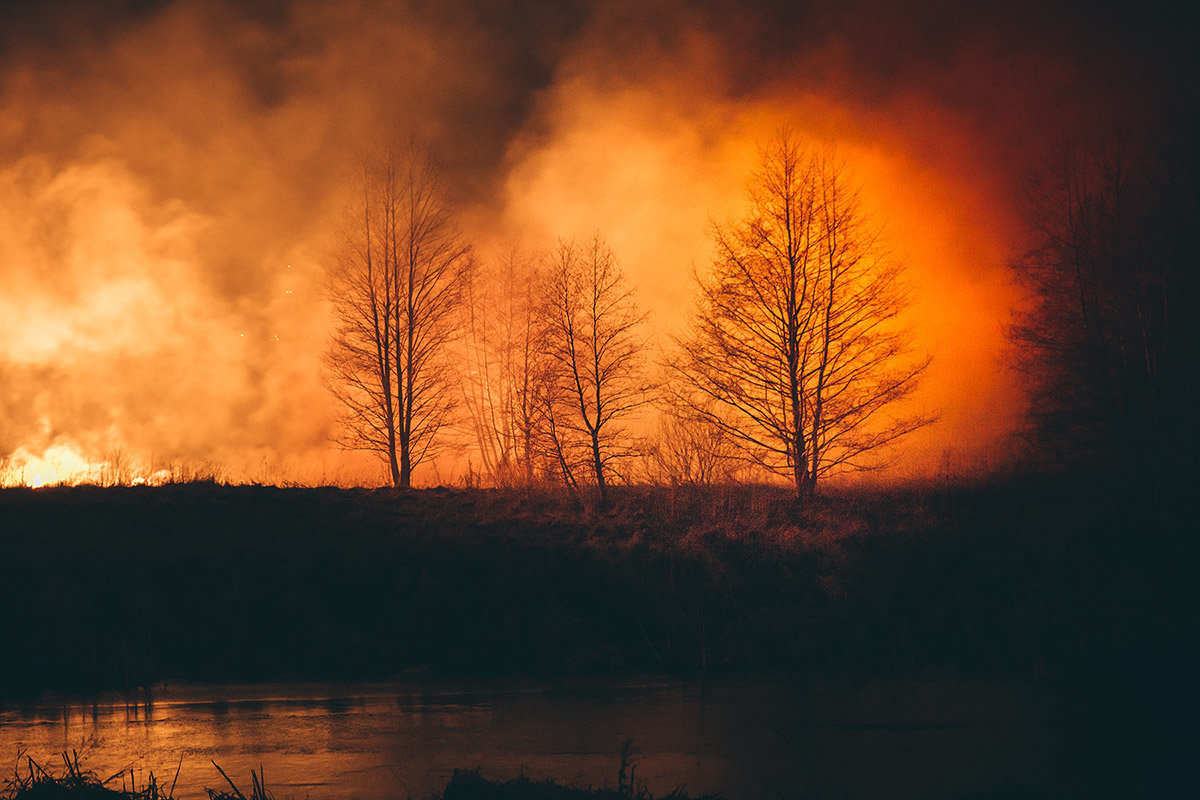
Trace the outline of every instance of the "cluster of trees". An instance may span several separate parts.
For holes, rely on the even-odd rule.
[[[878,467],[882,449],[929,419],[897,413],[929,362],[912,356],[900,315],[907,303],[900,268],[880,247],[843,169],[831,155],[806,149],[785,132],[761,153],[761,166],[750,182],[750,209],[742,221],[714,228],[715,258],[709,275],[698,279],[700,297],[694,323],[655,367],[649,360],[643,316],[611,248],[598,236],[584,243],[564,240],[550,254],[513,253],[496,264],[479,264],[453,222],[442,181],[428,157],[389,158],[364,176],[361,199],[331,275],[331,294],[339,325],[327,358],[331,388],[345,410],[343,445],[374,451],[387,463],[394,486],[409,487],[413,468],[449,445],[448,427],[469,430],[483,480],[496,485],[558,484],[583,504],[591,495],[602,509],[610,502],[610,486],[638,474],[676,483],[710,482],[746,470],[782,475],[801,500],[816,490],[819,480],[837,471]],[[662,413],[654,436],[644,413],[651,404]]]
[[[561,242],[552,254],[540,256],[511,253],[496,272],[477,271],[470,284],[469,323],[466,329],[463,386],[469,420],[486,480],[499,485],[560,483],[582,505],[585,486],[595,486],[599,505],[607,506],[612,482],[629,478],[629,463],[642,452],[629,426],[638,411],[653,399],[642,324],[645,318],[637,309],[630,287],[609,247],[598,237],[585,244]]]
[[[1200,186],[1196,126],[1150,136],[1127,132],[1066,147],[1037,175],[1030,197],[1028,250],[1012,265],[1028,293],[1030,305],[1018,314],[1011,332],[1017,364],[1026,377],[1030,397],[1028,438],[1043,461],[1053,466],[1099,470],[1126,480],[1146,481],[1156,487],[1194,475],[1197,439],[1196,397],[1200,386],[1200,309],[1196,308]]]

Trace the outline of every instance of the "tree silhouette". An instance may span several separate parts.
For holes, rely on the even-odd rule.
[[[413,468],[437,453],[442,444],[438,435],[458,403],[458,391],[448,359],[448,345],[457,333],[462,287],[470,265],[470,249],[454,227],[440,176],[429,157],[410,150],[401,158],[389,152],[378,165],[365,171],[361,197],[339,255],[330,271],[330,294],[338,326],[326,358],[331,390],[344,409],[343,446],[375,452],[386,462],[393,486],[409,488]]]
[[[712,276],[700,280],[699,310],[689,335],[679,343],[681,352],[673,367],[677,399],[699,416],[725,431],[743,458],[790,480],[799,501],[816,490],[819,480],[839,470],[860,470],[881,466],[881,449],[930,420],[925,416],[897,416],[896,404],[910,395],[929,361],[911,357],[908,333],[897,322],[908,301],[901,283],[901,267],[880,251],[876,234],[867,226],[856,192],[848,188],[844,171],[830,156],[807,151],[785,130],[761,155],[759,169],[750,183],[751,212],[736,224],[714,227],[716,256]]]
[[[540,288],[536,257],[513,250],[504,258],[472,272],[466,287],[468,318],[462,389],[471,429],[486,475],[493,485],[533,484],[541,431],[538,398],[542,367],[538,304]]]
[[[651,482],[673,486],[710,486],[720,481],[731,481],[736,468],[744,465],[736,459],[727,433],[704,416],[686,408],[666,408],[660,415],[646,454],[646,475]]]
[[[1029,249],[1012,265],[1031,302],[1016,314],[1010,336],[1030,394],[1028,437],[1045,461],[1055,465],[1082,465],[1153,481],[1181,468],[1193,469],[1196,440],[1195,390],[1197,386],[1196,225],[1200,189],[1194,144],[1171,137],[1157,144],[1128,132],[1064,149],[1033,182],[1028,213]]]
[[[543,288],[542,317],[542,342],[546,358],[541,399],[545,437],[551,462],[577,499],[581,482],[595,482],[600,509],[610,506],[609,485],[620,461],[638,454],[626,425],[631,414],[647,402],[650,385],[644,374],[644,343],[638,332],[645,316],[638,313],[621,271],[609,247],[597,236],[588,246],[562,242],[550,260]]]

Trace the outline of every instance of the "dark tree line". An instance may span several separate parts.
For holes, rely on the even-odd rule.
[[[1017,315],[1012,331],[1019,366],[1027,380],[1030,399],[1028,438],[1046,464],[1102,470],[1125,479],[1159,483],[1166,478],[1194,474],[1197,438],[1196,397],[1198,378],[1197,264],[1200,242],[1200,178],[1195,127],[1155,138],[1127,133],[1068,147],[1037,176],[1029,210],[1030,247],[1013,266],[1031,301],[1028,308]]]

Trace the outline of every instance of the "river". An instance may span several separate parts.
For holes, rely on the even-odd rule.
[[[636,781],[661,794],[683,785],[689,793],[719,792],[732,800],[805,796],[865,798],[950,798],[1007,787],[1043,785],[1052,778],[1057,747],[1051,711],[1029,688],[988,682],[809,682],[761,676],[687,680],[624,678],[521,681],[409,680],[387,683],[216,685],[168,685],[148,694],[43,699],[35,703],[0,706],[0,763],[10,775],[19,752],[60,765],[62,750],[78,750],[82,764],[101,777],[131,769],[141,787],[151,772],[168,787],[179,767],[176,799],[201,800],[205,787],[226,788],[213,760],[249,795],[251,768],[263,768],[268,789],[279,799],[424,798],[442,789],[455,768],[479,768],[485,776],[503,780],[521,774],[599,785],[616,785],[623,741],[632,741]]]

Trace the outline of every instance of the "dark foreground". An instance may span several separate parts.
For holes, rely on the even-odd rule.
[[[1103,764],[1096,786],[1168,778],[1183,760],[1185,720],[1194,707],[1189,643],[1194,640],[1189,549],[1171,511],[1122,487],[1077,480],[1027,479],[967,487],[926,487],[827,497],[797,514],[782,494],[762,489],[628,490],[610,515],[579,515],[552,495],[489,491],[367,491],[188,485],[99,489],[92,487],[0,491],[0,551],[5,566],[0,637],[11,654],[0,660],[0,696],[143,686],[166,680],[360,679],[429,672],[439,675],[569,674],[643,670],[673,673],[777,668],[802,675],[1013,678],[1050,686],[1080,729],[1071,739],[1080,763]]]
[[[80,766],[77,755],[67,753],[63,756],[66,767],[58,772],[44,770],[29,759],[24,775],[19,765],[14,776],[0,791],[2,800],[174,800],[173,786],[158,783],[153,777],[139,789],[129,775],[121,774],[104,780]],[[656,796],[636,784],[636,767],[622,759],[615,787],[598,788],[546,778],[534,779],[524,775],[507,781],[490,780],[474,770],[455,770],[443,791],[423,800],[656,800]],[[213,766],[225,783],[221,789],[207,789],[209,800],[279,800],[266,784],[264,773],[251,771],[249,792],[245,793],[214,761]],[[971,795],[969,800],[1039,800],[1057,795],[1034,789],[1013,787],[984,795]],[[841,793],[796,794],[797,800],[830,800],[847,797]],[[660,800],[693,800],[682,786],[663,796]],[[722,800],[722,795],[699,795],[695,800]],[[108,784],[121,784],[120,790]]]
[[[62,769],[46,769],[29,757],[17,765],[14,775],[0,791],[2,800],[174,800],[174,785],[160,784],[152,774],[140,790],[130,775],[120,774],[104,780],[81,765],[77,754],[64,753]],[[474,770],[456,770],[444,790],[428,800],[655,800],[655,796],[635,786],[636,769],[623,759],[616,788],[597,788],[561,783],[553,779],[534,780],[524,775],[506,782],[488,780]],[[252,771],[248,795],[214,762],[213,766],[226,783],[221,789],[207,789],[210,800],[276,800],[273,792],[267,787],[264,773]],[[691,800],[690,796],[679,788],[663,800]],[[696,800],[717,800],[712,796],[704,796]],[[121,784],[120,790],[109,784]]]

